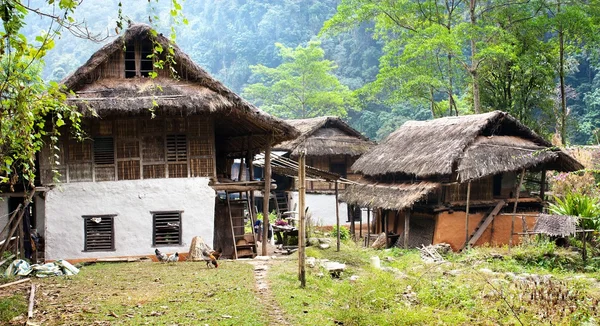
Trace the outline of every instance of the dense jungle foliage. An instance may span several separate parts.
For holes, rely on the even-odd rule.
[[[79,21],[85,20],[92,32],[114,35],[120,9],[126,21],[154,23],[159,31],[168,34],[170,26],[175,25],[177,43],[194,60],[236,92],[243,93],[248,86],[264,81],[253,66],[276,68],[286,60],[281,48],[298,49],[317,41],[334,68],[331,72],[343,86],[353,91],[355,98],[342,111],[353,126],[372,138],[381,139],[407,120],[498,110],[508,111],[549,139],[554,132],[571,144],[598,143],[600,100],[597,31],[600,17],[597,1],[540,0],[523,2],[442,0],[394,1],[336,0],[314,1],[281,0],[183,1],[181,12],[189,23],[184,25],[180,16],[171,17],[172,1],[125,2],[120,6],[118,0],[98,1],[82,1],[72,16]],[[102,45],[64,32],[55,47],[46,53],[42,79],[58,81],[87,60]],[[48,29],[48,20],[29,13],[22,31],[29,39]],[[285,118],[294,117],[296,113],[276,111]],[[251,99],[268,108],[260,98]]]

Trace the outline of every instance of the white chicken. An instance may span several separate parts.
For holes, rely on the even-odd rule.
[[[177,252],[176,253],[169,256],[167,260],[168,263],[173,262],[177,262],[179,260],[179,256]]]

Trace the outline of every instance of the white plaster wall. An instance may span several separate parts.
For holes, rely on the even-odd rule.
[[[45,226],[45,201],[43,198],[39,196],[35,196],[34,199],[35,209],[36,229],[39,234],[43,236],[44,236]]]
[[[306,194],[306,205],[311,213],[316,225],[321,226],[332,226],[336,225],[336,206],[335,195],[325,194]],[[346,203],[340,203],[339,210],[340,224],[347,224],[348,217],[347,216],[347,207]],[[290,209],[294,207],[294,204],[298,202],[298,192],[292,192],[291,194]]]
[[[182,246],[159,247],[161,251],[169,253],[176,252],[187,252],[193,236],[200,236],[208,243],[213,243],[213,233],[215,192],[208,184],[209,178],[179,178],[177,179],[156,179],[62,184],[57,188],[48,192],[45,202],[45,216],[46,260],[63,259],[74,259],[122,256],[153,255],[155,249],[152,245],[152,218],[151,211],[169,211],[182,210]],[[115,244],[115,251],[101,252],[84,252],[84,224],[83,215],[103,215],[105,214],[117,214],[114,220]]]
[[[0,197],[0,231],[5,227],[8,222],[9,216],[8,217],[9,212],[8,203],[8,197]],[[0,235],[3,239],[4,235]]]

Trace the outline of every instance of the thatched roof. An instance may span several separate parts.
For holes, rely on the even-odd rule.
[[[245,126],[237,133],[244,136],[249,133],[257,134],[272,135],[272,142],[275,143],[294,138],[298,134],[296,130],[285,122],[262,111],[236,94],[195,63],[176,44],[172,44],[165,36],[158,35],[155,40],[166,49],[171,45],[174,52],[175,68],[181,81],[169,77],[149,78],[103,78],[99,72],[101,68],[106,69],[107,62],[123,49],[125,44],[134,39],[149,39],[151,27],[144,24],[134,24],[124,34],[94,53],[86,63],[64,79],[61,83],[76,93],[75,97],[69,95],[68,101],[86,112],[92,109],[99,116],[148,114],[149,109],[157,105],[157,113],[184,115],[199,113],[211,113],[226,116],[230,125],[233,121],[240,126]]]
[[[284,120],[289,124],[293,126],[300,131],[300,136],[292,140],[281,143],[275,146],[276,150],[281,150],[290,152],[290,157],[298,157],[301,151],[305,151],[307,156],[348,155],[354,157],[359,156],[363,154],[376,144],[337,117],[326,116],[322,117],[303,119]]]
[[[572,216],[558,215],[540,214],[537,220],[533,230],[534,233],[539,233],[546,234],[552,236],[558,236],[563,237],[573,235],[576,233],[577,217]]]
[[[574,170],[578,170],[580,167],[579,163],[573,158],[562,151],[535,144],[533,141],[514,136],[478,136],[472,145],[467,148],[461,159],[457,170],[460,182],[475,179],[505,171],[516,171],[524,168],[526,169],[537,166],[544,166],[545,169],[569,171]]]
[[[340,193],[340,200],[349,204],[356,205],[362,207],[378,208],[400,210],[410,207],[415,203],[427,197],[428,194],[442,185],[438,183],[422,181],[423,182],[411,183],[389,184],[353,184],[347,185],[346,189]]]
[[[389,174],[400,174],[411,175],[421,178],[437,176],[450,176],[458,166],[462,166],[465,175],[459,176],[460,181],[475,177],[481,177],[500,172],[519,170],[523,168],[537,166],[548,163],[550,167],[563,171],[572,171],[582,168],[580,164],[558,149],[549,149],[553,146],[507,113],[498,111],[481,114],[455,117],[448,117],[426,121],[408,121],[381,143],[359,158],[351,168],[356,171],[369,176],[379,176]],[[497,145],[520,138],[527,142],[527,148],[547,149],[558,154],[541,155],[543,159],[537,156],[519,156],[519,151],[515,149],[509,150],[507,146],[495,146],[493,141],[483,140],[480,136],[511,136],[515,138],[502,138]],[[487,162],[487,166],[472,167],[480,163],[474,160],[486,155],[493,156],[504,161]],[[474,150],[469,152],[470,147],[475,145]]]

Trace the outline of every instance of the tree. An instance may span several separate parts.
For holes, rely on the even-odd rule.
[[[52,153],[52,163],[57,162],[60,154],[56,145],[61,127],[67,125],[76,137],[82,137],[80,126],[82,114],[73,107],[66,104],[66,90],[55,82],[45,83],[41,77],[41,68],[45,55],[54,47],[54,39],[64,31],[68,31],[81,38],[90,39],[95,38],[83,23],[77,22],[73,15],[80,2],[65,0],[58,1],[48,0],[43,2],[43,9],[28,7],[28,2],[17,0],[0,1],[0,16],[4,28],[0,32],[0,137],[0,192],[7,186],[13,191],[16,184],[21,184],[26,192],[32,187],[36,175],[35,166],[36,155],[44,145],[48,145]],[[30,14],[37,15],[48,23],[46,30],[33,39],[28,39],[23,33],[27,26],[26,17]],[[181,7],[177,0],[171,0],[171,17],[184,20],[180,15]],[[119,2],[118,18],[116,22],[118,32],[123,29],[124,20]],[[164,65],[164,60],[156,60],[155,65]],[[171,29],[171,37],[175,38],[174,29]]]
[[[311,41],[305,47],[299,46],[294,49],[286,47],[279,43],[275,43],[283,62],[275,68],[270,68],[263,65],[250,66],[254,77],[260,81],[247,86],[244,90],[243,94],[266,111],[284,118],[305,118],[326,115],[346,116],[349,109],[354,109],[354,96],[347,86],[341,84],[337,77],[332,72],[336,67],[333,62],[324,59],[324,52],[317,41]]]

